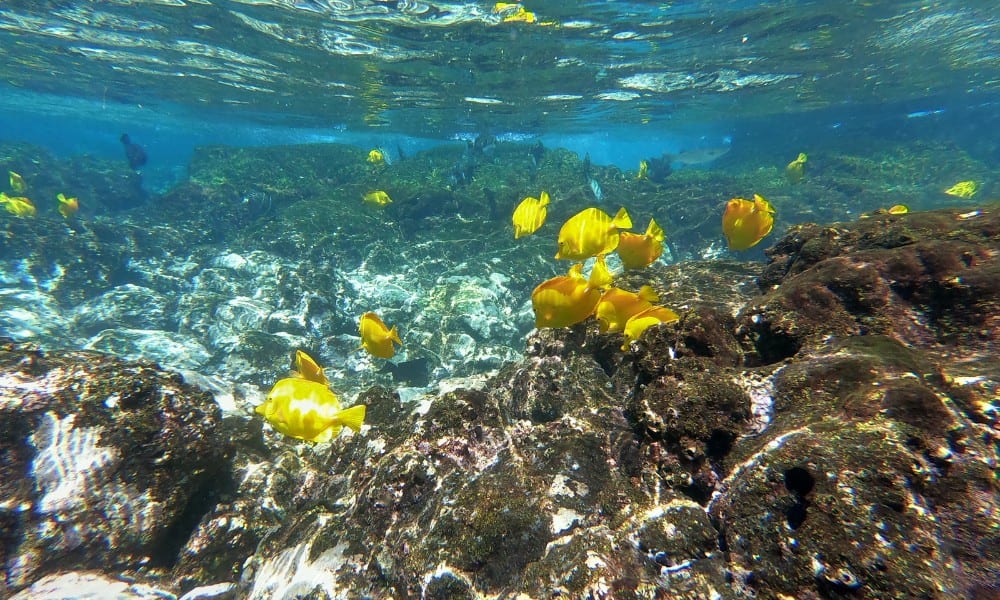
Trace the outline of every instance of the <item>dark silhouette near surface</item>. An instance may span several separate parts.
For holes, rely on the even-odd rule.
[[[120,140],[123,144],[127,160],[132,169],[136,170],[146,164],[147,160],[147,156],[143,147],[132,142],[128,134],[122,134]]]

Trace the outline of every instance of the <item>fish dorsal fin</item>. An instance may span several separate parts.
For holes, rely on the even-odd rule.
[[[663,241],[665,237],[665,233],[663,229],[657,224],[653,218],[651,218],[645,234],[647,237],[659,242]]]
[[[604,255],[598,255],[592,268],[590,276],[588,280],[588,287],[592,289],[601,289],[609,287],[612,282],[612,277],[610,272],[607,267]]]
[[[621,207],[612,221],[611,226],[617,229],[631,229],[632,225],[631,219],[625,207]]]
[[[651,303],[655,303],[659,301],[659,297],[652,287],[648,285],[643,285],[640,289],[637,295],[641,299]]]

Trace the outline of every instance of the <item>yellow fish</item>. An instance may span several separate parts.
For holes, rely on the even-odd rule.
[[[10,213],[19,217],[32,217],[36,215],[36,209],[32,202],[27,197],[12,197],[8,196],[4,193],[0,192],[0,204]]]
[[[654,302],[659,300],[658,296],[650,286],[645,285],[636,293],[613,287],[607,290],[601,297],[595,309],[595,314],[599,322],[599,332],[604,333],[613,333],[623,331],[626,323],[632,316],[652,307]]]
[[[662,306],[653,306],[636,314],[629,318],[624,327],[624,331],[625,341],[621,348],[622,351],[627,351],[631,342],[639,339],[643,332],[650,327],[656,325],[663,323],[672,323],[679,320],[679,315],[670,309]]]
[[[393,357],[395,353],[394,343],[403,346],[395,325],[390,330],[374,312],[367,312],[361,316],[359,327],[362,343],[362,347],[375,357],[389,359]]]
[[[532,292],[532,303],[536,318],[536,328],[547,328],[568,327],[585,320],[592,314],[602,295],[601,288],[610,285],[611,277],[602,256],[597,258],[589,278],[582,275],[583,263],[578,263],[571,267],[567,275],[554,277],[538,285]]]
[[[392,200],[386,192],[381,190],[377,190],[365,194],[363,197],[363,202],[377,206],[385,206],[393,202]]]
[[[731,250],[738,251],[749,249],[754,246],[770,233],[773,227],[775,211],[768,201],[755,193],[753,201],[740,198],[733,198],[727,203],[722,220],[722,228]]]
[[[27,189],[26,183],[21,175],[13,171],[9,171],[9,182],[11,190],[16,193],[24,193]]]
[[[619,230],[632,228],[632,222],[626,210],[623,206],[613,218],[599,208],[588,208],[578,213],[569,219],[562,225],[558,238],[558,250],[555,259],[573,259],[578,260],[612,252],[616,249],[620,241]]]
[[[643,180],[648,179],[648,169],[649,165],[647,160],[641,160],[639,164],[639,168],[636,177],[637,180]]]
[[[295,356],[293,376],[328,386],[329,382],[323,370],[314,359],[302,350],[297,350]]]
[[[663,249],[663,242],[666,234],[652,218],[645,233],[641,235],[628,232],[621,232],[617,252],[623,264],[626,269],[638,269],[646,267],[661,256]]]
[[[57,194],[57,199],[59,203],[58,211],[63,217],[68,219],[78,211],[79,207],[78,198],[67,198],[63,193]]]
[[[533,23],[537,20],[535,14],[526,10],[521,4],[512,3],[496,2],[493,8],[493,14],[503,15],[503,22],[518,22]]]
[[[547,215],[547,206],[550,202],[550,198],[546,191],[542,191],[539,198],[529,197],[524,198],[521,203],[517,206],[513,214],[512,219],[514,227],[514,235],[515,239],[533,234],[543,225]]]
[[[804,166],[807,161],[807,155],[804,153],[800,153],[797,158],[789,163],[785,169],[785,175],[787,180],[792,183],[798,183],[804,178]]]
[[[900,215],[907,214],[909,211],[908,206],[902,204],[898,204],[891,207],[887,210],[888,214],[895,215]]]
[[[382,165],[385,161],[385,157],[383,153],[380,149],[372,149],[367,156],[367,162],[376,165]]]
[[[255,412],[261,415],[278,431],[287,436],[308,441],[321,443],[330,441],[345,426],[355,431],[359,431],[364,421],[366,410],[366,405],[357,405],[343,410],[339,399],[327,386],[310,380],[298,378],[286,378],[278,381],[269,392],[264,402],[255,408]]]
[[[969,180],[967,181],[962,181],[945,190],[945,194],[966,199],[973,197],[978,192],[978,185],[975,181]]]

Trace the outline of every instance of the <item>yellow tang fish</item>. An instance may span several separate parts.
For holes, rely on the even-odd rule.
[[[383,153],[380,149],[372,149],[367,156],[367,162],[376,165],[380,165],[385,163],[385,157]]]
[[[68,219],[78,211],[79,207],[78,199],[74,197],[72,198],[67,198],[63,193],[57,194],[57,199],[59,203],[58,211],[63,217]]]
[[[547,215],[547,206],[550,202],[550,198],[547,192],[542,191],[539,198],[529,197],[524,198],[521,203],[517,206],[513,214],[512,219],[514,227],[514,235],[515,239],[535,233],[544,223]]]
[[[649,164],[647,160],[641,160],[639,164],[639,168],[636,177],[637,180],[643,180],[648,179],[648,170]]]
[[[381,190],[377,190],[365,194],[363,197],[363,202],[377,206],[384,206],[393,202],[392,200],[386,192]]]
[[[661,227],[651,218],[645,234],[641,235],[628,232],[621,232],[617,252],[623,264],[626,269],[638,269],[646,267],[660,257],[662,253],[665,234]]]
[[[403,346],[395,325],[390,330],[374,312],[367,312],[361,316],[359,327],[362,343],[362,347],[375,357],[389,359],[393,357],[395,353],[394,343]]]
[[[613,333],[623,331],[626,323],[632,316],[652,307],[654,302],[659,300],[658,296],[650,286],[645,285],[636,293],[612,287],[603,294],[595,309],[595,314],[599,322],[599,332],[604,333]]]
[[[672,323],[679,320],[679,315],[670,309],[662,306],[652,306],[632,316],[626,323],[624,327],[625,341],[620,350],[627,351],[630,343],[639,339],[643,332],[650,327],[656,325],[663,323]]]
[[[959,182],[947,189],[944,193],[949,195],[967,199],[972,197],[978,192],[978,185],[975,181],[969,180]]]
[[[804,166],[807,161],[807,155],[804,153],[800,153],[797,158],[788,164],[785,169],[785,175],[787,180],[792,183],[798,183],[804,178]]]
[[[887,209],[887,213],[893,215],[899,215],[908,214],[909,210],[908,206],[901,204],[897,204]]]
[[[295,356],[293,376],[325,385],[330,385],[322,369],[315,360],[302,350],[297,350]]]
[[[345,426],[355,431],[359,431],[364,421],[366,410],[366,405],[357,405],[343,410],[337,397],[326,385],[300,378],[286,378],[278,381],[269,392],[264,402],[255,408],[255,412],[263,416],[278,431],[287,436],[308,441],[321,443],[330,441]]]
[[[36,215],[36,209],[32,202],[27,197],[12,197],[8,196],[4,193],[0,192],[0,202],[9,213],[19,217],[32,217]]]
[[[567,275],[554,277],[536,286],[532,293],[532,303],[536,318],[536,328],[547,328],[568,327],[585,320],[592,314],[602,294],[601,288],[610,285],[611,277],[602,256],[597,258],[589,278],[582,275],[583,263],[578,263],[571,267]]]
[[[9,171],[9,182],[11,190],[16,193],[23,193],[27,190],[27,186],[22,176],[14,171]]]
[[[754,201],[738,198],[732,198],[727,204],[722,219],[722,228],[731,250],[738,251],[749,249],[754,246],[770,233],[773,227],[775,211],[769,202],[758,194],[754,194]]]
[[[503,22],[518,22],[533,23],[537,20],[535,14],[525,9],[521,4],[513,3],[496,2],[493,8],[493,14],[503,15]]]
[[[632,228],[632,222],[626,210],[623,206],[613,218],[599,208],[588,208],[578,213],[566,221],[561,228],[558,238],[558,250],[555,259],[583,259],[612,252],[617,248],[620,239],[619,230]]]

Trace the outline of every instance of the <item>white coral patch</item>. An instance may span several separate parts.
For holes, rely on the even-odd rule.
[[[561,535],[576,525],[582,520],[582,516],[578,513],[570,509],[565,508],[561,508],[552,516],[551,531],[554,535]]]
[[[291,600],[309,595],[314,595],[317,589],[322,591],[325,598],[343,598],[343,590],[338,591],[336,571],[346,563],[344,552],[347,548],[346,544],[342,543],[325,551],[314,560],[310,560],[312,542],[306,542],[285,550],[262,565],[254,578],[253,586],[247,598],[251,600]]]
[[[62,419],[54,412],[47,412],[31,440],[37,451],[31,469],[36,485],[43,496],[37,508],[41,513],[66,512],[79,507],[94,495],[93,489],[101,478],[99,473],[117,461],[117,453],[112,447],[99,447],[100,436],[96,428],[74,428],[75,414]]]

